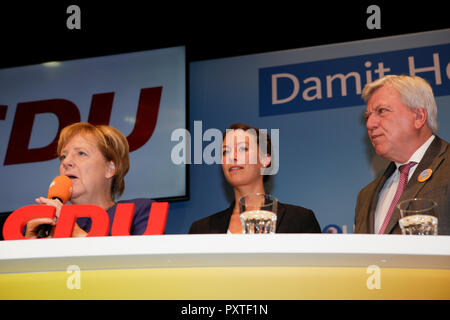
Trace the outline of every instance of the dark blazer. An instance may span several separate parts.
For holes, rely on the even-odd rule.
[[[404,200],[414,198],[426,198],[434,200],[438,205],[436,210],[438,221],[438,235],[450,235],[450,151],[449,144],[445,141],[436,136],[421,160],[409,181],[402,195],[399,200],[399,203]],[[395,163],[391,162],[383,174],[360,191],[358,195],[355,212],[355,233],[374,233],[374,218],[378,199],[378,195],[386,181],[396,169]],[[401,233],[401,229],[398,223],[400,216],[399,208],[395,208],[390,221],[384,234]],[[418,182],[418,176],[426,169],[432,169],[432,174],[429,179],[423,182]]]
[[[276,228],[276,233],[320,233],[321,231],[320,227],[312,211],[303,207],[280,203],[278,203],[277,223]],[[230,207],[223,211],[214,214],[196,221],[191,226],[189,232],[191,234],[227,233],[228,228],[234,207],[234,201]]]

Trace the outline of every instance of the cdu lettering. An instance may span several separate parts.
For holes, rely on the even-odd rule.
[[[110,222],[107,212],[102,208],[96,205],[63,205],[61,209],[60,215],[52,238],[66,238],[71,237],[77,218],[84,217],[89,217],[92,221],[92,225],[87,237],[107,236],[109,232]],[[56,211],[56,207],[45,205],[29,205],[16,210],[9,215],[3,226],[3,236],[5,240],[24,240],[23,230],[27,223],[31,220],[39,218],[49,218],[54,219]],[[116,208],[114,220],[111,229],[111,236],[129,236],[135,207],[133,203],[119,203]],[[164,233],[169,206],[168,202],[152,202],[146,229],[143,235],[159,235]]]
[[[5,158],[4,165],[10,165],[51,160],[57,157],[56,150],[58,140],[60,132],[64,127],[73,123],[81,121],[80,113],[77,107],[73,102],[63,99],[50,99],[48,100],[42,100],[18,103],[15,115]],[[156,126],[162,91],[162,86],[141,89],[134,128],[127,138],[130,148],[130,152],[137,150],[150,140]],[[50,113],[56,116],[58,123],[58,130],[53,140],[48,142],[46,146],[35,148],[29,148],[30,139],[33,130],[39,130],[33,127],[36,114]],[[88,122],[97,125],[102,124],[109,125],[114,97],[114,92],[106,93],[94,94],[92,98],[88,120]],[[0,106],[0,118],[5,118],[7,106]]]

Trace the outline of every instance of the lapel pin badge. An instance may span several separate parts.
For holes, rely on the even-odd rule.
[[[418,182],[423,182],[429,179],[432,174],[432,169],[426,169],[424,170],[419,174],[418,179],[417,177]]]

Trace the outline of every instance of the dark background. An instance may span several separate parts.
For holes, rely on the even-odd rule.
[[[187,45],[188,61],[192,61],[304,47],[441,29],[450,27],[450,21],[445,3],[441,1],[412,2],[407,1],[361,1],[354,2],[342,1],[257,1],[163,1],[114,1],[110,2],[88,1],[60,1],[49,3],[21,1],[0,5],[0,68],[44,62],[113,54],[179,45]],[[81,10],[81,30],[69,30],[66,26],[67,15],[66,10],[70,4],[78,4]],[[381,30],[368,30],[365,22],[370,15],[365,12],[370,4],[377,4],[381,10]]]

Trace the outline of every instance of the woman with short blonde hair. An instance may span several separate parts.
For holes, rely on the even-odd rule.
[[[124,178],[129,169],[129,147],[128,142],[124,135],[117,129],[113,127],[105,125],[101,125],[95,126],[87,122],[79,122],[68,126],[63,129],[60,134],[57,150],[58,156],[61,156],[61,152],[63,148],[68,142],[72,138],[78,134],[87,135],[91,136],[96,142],[99,149],[106,160],[111,161],[115,164],[115,174],[111,186],[111,195],[112,199],[118,197],[123,193],[125,186]]]
[[[70,178],[72,182],[72,188],[70,202],[74,204],[87,204],[100,206],[106,211],[110,219],[110,235],[117,204],[116,199],[123,194],[125,186],[124,178],[130,168],[129,153],[129,146],[126,138],[118,129],[105,125],[95,125],[85,122],[70,124],[61,131],[57,147],[57,151],[60,161],[59,173]],[[130,231],[131,235],[143,234],[146,229],[151,205],[153,201],[151,199],[141,198],[142,199],[121,200],[120,203],[134,203],[135,209]],[[39,229],[42,224],[47,224],[53,227],[48,236],[52,235],[56,221],[48,218],[42,218],[29,221],[27,225],[25,237],[32,238],[41,237]],[[90,230],[92,223],[91,218],[78,218],[71,237],[85,237]],[[62,204],[58,199],[49,199],[45,197],[40,197],[35,200],[39,204],[44,204],[56,207],[56,218],[58,217]]]

